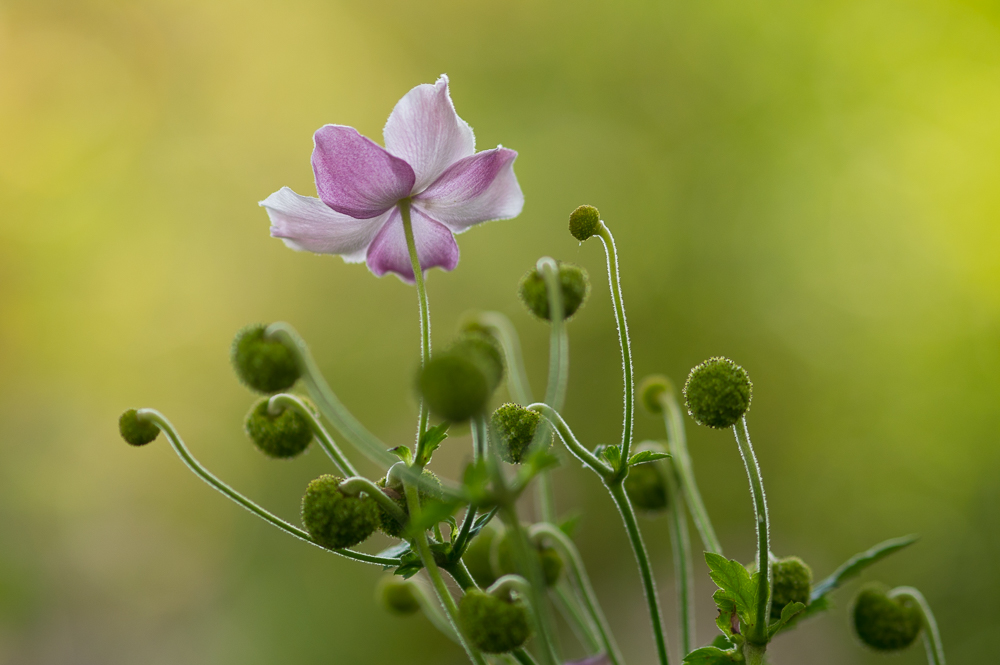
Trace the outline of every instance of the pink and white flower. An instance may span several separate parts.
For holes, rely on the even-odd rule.
[[[457,115],[449,94],[447,77],[442,75],[435,84],[422,84],[412,89],[396,104],[383,130],[385,149],[350,127],[327,124],[315,133],[312,162],[319,199],[300,195],[285,186],[260,203],[271,219],[271,234],[295,250],[341,255],[346,262],[365,262],[377,277],[391,271],[410,284],[415,280],[405,238],[400,205],[408,202],[419,264],[423,271],[436,266],[450,271],[458,265],[459,249],[454,236],[484,221],[513,218],[522,212],[524,198],[512,168],[518,153],[502,147],[475,153],[475,138],[471,127]]]

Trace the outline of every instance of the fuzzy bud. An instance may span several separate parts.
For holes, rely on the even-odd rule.
[[[792,556],[775,561],[772,565],[772,580],[773,584],[771,616],[774,620],[780,618],[782,609],[790,603],[797,602],[807,605],[809,604],[813,578],[811,568],[799,558]]]
[[[269,408],[269,397],[264,397],[254,404],[245,420],[245,431],[249,437],[263,453],[269,457],[283,459],[295,457],[304,451],[313,439],[313,434],[309,421],[295,409],[287,408],[276,416],[271,415]]]
[[[668,496],[664,471],[661,465],[655,462],[650,462],[631,467],[624,483],[624,487],[632,504],[639,510],[650,515],[654,515],[665,511],[668,506]]]
[[[503,599],[477,589],[471,589],[462,597],[459,607],[459,623],[463,633],[474,646],[485,653],[493,654],[506,653],[522,646],[531,634],[527,607],[523,601]]]
[[[462,422],[482,412],[485,408],[492,392],[491,380],[483,370],[481,364],[471,360],[464,354],[446,352],[435,356],[418,373],[417,388],[431,411],[436,415],[451,422]]]
[[[684,388],[684,395],[689,413],[697,423],[714,428],[727,428],[735,424],[749,410],[752,396],[752,384],[747,373],[743,368],[727,358],[715,357],[704,362],[692,369]]]
[[[663,407],[661,400],[664,395],[668,395],[675,394],[674,388],[672,382],[666,377],[662,375],[651,375],[643,380],[639,387],[640,399],[644,407],[652,414],[658,415],[663,413]]]
[[[497,447],[498,454],[506,463],[520,464],[528,448],[532,442],[541,419],[539,414],[515,403],[507,403],[498,408],[491,417],[491,426],[498,436]],[[551,434],[547,438],[551,441]],[[545,441],[546,448],[549,441]]]
[[[385,609],[392,614],[403,616],[411,615],[420,611],[421,607],[416,595],[415,582],[392,575],[385,575],[379,582],[376,588],[376,598]]]
[[[497,535],[496,530],[488,526],[479,532],[479,534],[470,541],[463,555],[462,559],[476,583],[483,588],[489,587],[496,581],[497,577],[492,565],[490,555],[493,542]]]
[[[496,341],[491,335],[480,332],[468,331],[458,337],[449,348],[449,352],[466,358],[479,366],[488,380],[491,387],[491,392],[499,386],[502,380],[504,371],[504,356]]]
[[[600,214],[597,208],[589,205],[581,205],[572,212],[569,219],[569,229],[574,238],[582,242],[595,234],[599,231],[601,220]]]
[[[589,277],[584,269],[574,264],[558,261],[559,275],[564,315],[564,320],[569,320],[583,305],[590,293]],[[523,276],[519,286],[519,296],[524,305],[538,318],[546,321],[551,320],[548,291],[544,277],[537,268],[533,268]]]
[[[517,563],[510,531],[506,530],[495,541],[493,547],[497,573],[501,575],[517,574],[523,576],[526,572],[521,570]],[[558,581],[564,568],[564,564],[560,555],[554,548],[545,545],[531,544],[531,549],[535,552],[541,569],[544,582],[546,587],[554,586]]]
[[[422,506],[429,500],[441,500],[443,496],[443,487],[438,477],[431,471],[424,469],[421,474],[422,481],[417,486],[419,500]],[[379,506],[379,530],[386,535],[393,538],[403,538],[406,524],[400,524],[398,520]],[[401,484],[387,484],[385,477],[375,482],[378,486],[383,488],[383,492],[396,503],[408,518],[409,512],[408,505],[404,494],[404,490]]]
[[[343,479],[330,475],[324,475],[310,482],[302,501],[301,515],[304,526],[318,544],[331,549],[351,547],[364,541],[373,533],[379,522],[379,509],[374,500],[365,495],[349,496],[340,491],[339,486]]]
[[[279,392],[290,388],[299,378],[300,372],[291,351],[280,342],[265,339],[266,324],[251,324],[240,330],[234,338],[231,348],[231,362],[240,381],[249,388],[257,392],[268,394]]]
[[[890,598],[883,586],[875,584],[863,587],[855,599],[852,614],[855,631],[863,643],[874,649],[881,651],[894,651],[906,648],[916,640],[922,628],[922,615],[920,609],[909,598]]]
[[[156,439],[160,431],[158,427],[152,423],[139,420],[136,409],[129,409],[122,413],[119,419],[119,430],[122,437],[127,443],[133,446],[142,446],[151,442]]]

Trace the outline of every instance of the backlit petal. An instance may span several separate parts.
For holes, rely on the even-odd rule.
[[[388,272],[395,273],[408,283],[414,283],[414,277],[401,216],[398,210],[394,208],[387,223],[382,227],[369,247],[367,257],[368,268],[377,276],[381,276]],[[433,267],[440,267],[446,270],[452,270],[457,266],[459,258],[459,248],[451,231],[444,225],[415,210],[411,210],[411,218],[419,262],[423,271]]]

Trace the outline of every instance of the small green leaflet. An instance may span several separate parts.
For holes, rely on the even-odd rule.
[[[450,502],[430,499],[424,501],[421,506],[420,512],[416,519],[411,518],[406,527],[406,534],[411,537],[433,527],[436,524],[443,521],[447,521],[460,506],[460,502]]]
[[[385,549],[377,554],[378,557],[391,558],[400,558],[411,551],[410,543],[402,541]],[[384,566],[383,569],[386,570],[394,566]]]
[[[915,535],[910,535],[884,541],[861,553],[854,556],[841,566],[828,577],[813,588],[811,599],[814,602],[840,586],[848,580],[860,574],[864,569],[891,554],[907,547],[917,541],[919,537]]]
[[[498,505],[487,513],[478,517],[474,523],[470,531],[469,538],[470,541],[490,522],[497,513],[499,509]]]
[[[395,455],[408,465],[410,465],[412,461],[412,453],[408,446],[398,446],[387,451]]]
[[[615,445],[611,446],[604,446],[597,451],[598,456],[603,458],[608,461],[612,468],[613,469],[618,470],[621,462],[622,449],[620,445]]]
[[[793,602],[786,605],[781,612],[780,618],[769,626],[768,631],[768,638],[771,638],[795,617],[803,612],[806,607],[803,603],[797,602]]]
[[[734,560],[730,560],[721,555],[709,552],[705,552],[705,558],[710,570],[710,576],[720,589],[712,596],[723,613],[735,611],[744,624],[748,626],[754,626],[757,601],[757,588],[758,572],[752,576],[742,564]]]
[[[683,665],[724,665],[732,663],[743,662],[744,660],[743,656],[734,649],[728,650],[723,650],[713,646],[709,646],[696,649],[683,658]]]
[[[669,453],[647,450],[635,454],[630,457],[628,461],[629,466],[633,466],[645,463],[652,462],[671,457]]]
[[[568,537],[572,538],[576,532],[582,519],[582,513],[578,512],[573,512],[562,519],[557,525],[560,531],[562,531]]]
[[[794,616],[786,623],[778,628],[776,633],[783,633],[793,629],[802,621],[806,619],[828,610],[832,607],[832,603],[827,595],[812,602],[800,613]]]
[[[398,575],[406,579],[408,579],[418,573],[423,568],[423,564],[417,552],[409,551],[401,557],[402,563],[394,572],[394,575]]]
[[[450,422],[443,422],[438,425],[427,430],[420,438],[418,449],[422,451],[421,459],[417,462],[422,466],[426,465],[430,460],[433,453],[447,437],[447,431],[450,426]]]

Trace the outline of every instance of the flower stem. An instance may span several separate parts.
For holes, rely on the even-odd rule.
[[[924,625],[923,639],[929,665],[945,665],[945,657],[942,643],[937,623],[928,603],[920,591],[913,587],[897,587],[888,593],[890,598],[909,598],[920,608]]]
[[[386,512],[403,527],[407,522],[407,517],[401,508],[374,483],[369,479],[359,476],[355,476],[342,481],[337,487],[341,492],[349,496],[357,496],[363,492],[378,504],[380,508]]]
[[[475,317],[475,321],[489,330],[499,343],[503,351],[506,362],[507,385],[511,396],[517,404],[526,405],[533,402],[531,387],[528,381],[519,339],[517,333],[509,319],[504,315],[498,312],[480,312]]]
[[[666,470],[666,480],[670,526],[681,629],[681,654],[687,654],[694,648],[696,637],[693,567],[691,548],[687,525],[687,518],[683,496],[679,489],[678,475],[675,464],[668,464]],[[674,462],[673,458],[664,462]]]
[[[606,484],[623,519],[638,566],[643,585],[644,595],[647,603],[660,665],[669,665],[669,658],[665,633],[663,626],[660,606],[648,554],[644,545],[634,512],[624,489],[623,480],[618,480]]]
[[[562,409],[567,388],[569,360],[568,337],[565,326],[561,282],[558,264],[551,257],[541,257],[535,267],[545,280],[548,298],[550,325],[550,343],[548,377],[544,402],[558,411]],[[537,478],[537,500],[539,516],[543,522],[556,522],[555,498],[551,480],[550,472],[547,468]],[[551,427],[546,420],[545,426],[537,430],[536,441],[546,441]]]
[[[431,336],[429,308],[423,273],[420,265],[411,220],[409,199],[399,202],[403,226],[418,296],[421,339],[421,364],[422,368],[431,358]],[[420,441],[427,429],[429,414],[425,401],[421,398],[419,420],[417,436],[418,446],[416,458],[421,459]]]
[[[599,226],[598,233],[604,245],[608,264],[609,285],[615,309],[615,316],[621,349],[624,375],[624,411],[622,441],[622,462],[626,462],[630,455],[634,414],[634,382],[629,335],[620,282],[619,263],[614,238],[602,219]]]
[[[359,476],[358,472],[346,457],[312,411],[299,397],[291,394],[283,393],[272,396],[269,400],[269,410],[274,416],[289,407],[306,419],[319,444],[342,473],[346,476]]]
[[[739,423],[733,425],[733,430],[747,472],[754,504],[758,544],[757,555],[757,571],[763,573],[758,578],[756,618],[752,633],[747,641],[761,647],[766,646],[768,630],[767,622],[770,614],[771,599],[770,592],[772,573],[769,554],[769,519],[765,494],[758,463],[750,439],[745,416],[742,420],[742,436],[740,430]]]
[[[272,525],[293,536],[321,548],[354,560],[377,565],[394,567],[401,565],[401,559],[369,555],[347,549],[330,549],[322,547],[307,532],[292,525],[279,518],[233,489],[213,475],[192,456],[174,427],[162,414],[152,409],[141,409],[136,413],[140,422],[148,422],[156,425],[168,440],[171,446],[187,467],[205,482],[228,498]]]
[[[585,617],[577,599],[568,589],[568,585],[561,583],[554,588],[550,590],[550,597],[557,608],[585,648],[588,653],[597,653],[601,647],[601,643],[595,627],[589,618]]]
[[[661,399],[665,424],[668,436],[668,445],[679,481],[700,537],[706,550],[713,553],[722,554],[722,547],[717,537],[697,485],[687,447],[682,412],[675,396],[671,394],[665,394]]]
[[[593,470],[604,480],[610,480],[616,473],[606,462],[599,458],[581,444],[570,429],[560,414],[548,405],[543,403],[535,403],[526,408],[539,413],[552,423],[567,448],[579,461]]]

